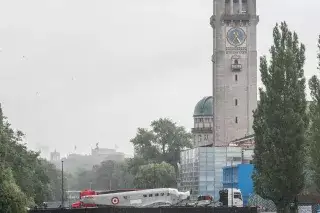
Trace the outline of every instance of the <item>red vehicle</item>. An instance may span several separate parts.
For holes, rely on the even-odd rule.
[[[72,204],[72,208],[81,208],[92,207],[96,207],[96,205],[94,204],[85,204],[80,201],[82,197],[90,195],[97,195],[97,193],[95,191],[87,189],[86,189],[82,191],[81,190],[79,198],[80,200]]]

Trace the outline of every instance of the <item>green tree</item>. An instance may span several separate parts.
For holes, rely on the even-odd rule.
[[[74,183],[72,187],[79,190],[88,189],[91,184],[92,189],[97,190],[113,189],[125,188],[129,188],[133,187],[133,182],[134,176],[130,173],[129,168],[128,161],[123,162],[119,162],[108,160],[104,161],[99,165],[94,166],[91,170],[82,170],[77,173]]]
[[[309,150],[311,159],[310,160],[310,165],[309,163],[312,173],[312,179],[316,187],[317,192],[320,193],[320,81],[317,75],[313,75],[309,81],[309,87],[311,92],[312,102],[310,103],[309,112],[310,123],[309,140],[310,149]],[[318,47],[319,51],[317,56],[318,60],[318,68],[320,71],[320,37],[319,35],[318,42]]]
[[[20,131],[15,131],[12,129],[10,124],[4,116],[0,104],[0,161],[4,169],[10,169],[16,184],[19,186],[23,193],[25,193],[29,201],[30,206],[32,203],[40,204],[45,201],[54,199],[54,190],[56,186],[52,185],[54,181],[57,177],[57,171],[51,164],[51,172],[49,177],[48,174],[49,164],[45,159],[40,159],[39,155],[40,153],[28,150],[25,144],[23,144],[23,140],[24,134]]]
[[[90,189],[91,186],[91,189],[96,177],[93,171],[91,170],[86,170],[82,169],[84,170],[80,170],[71,178],[73,179],[72,183],[71,188],[75,190],[79,190]]]
[[[93,184],[95,189],[107,189],[112,190],[117,189],[118,183],[119,180],[115,177],[115,173],[117,168],[116,162],[110,160],[102,162],[99,166],[98,166],[94,168],[94,170],[96,177],[94,184]]]
[[[118,188],[132,188],[133,186],[134,177],[132,173],[130,172],[129,167],[128,161],[124,161],[126,162],[118,163],[116,168],[117,168],[114,175],[118,180]]]
[[[43,201],[54,201],[61,200],[62,192],[61,183],[62,185],[62,175],[61,171],[57,169],[55,165],[51,163],[44,159],[39,159],[39,169],[38,167],[39,173],[39,180],[42,175],[43,180],[39,183],[43,185],[43,193],[37,193],[40,194],[45,194],[47,198]],[[68,173],[64,173],[64,184],[65,192],[63,193],[66,193],[66,188],[67,190],[70,176]]]
[[[139,156],[136,156],[133,158],[128,159],[127,163],[128,169],[128,170],[130,173],[136,175],[138,171],[140,166],[142,165],[146,165],[148,161],[148,160],[145,159]]]
[[[164,161],[169,163],[175,167],[179,159],[180,153],[182,149],[192,147],[191,141],[192,135],[186,131],[184,127],[178,125],[171,120],[166,118],[165,119],[154,120],[151,124],[151,130],[139,128],[136,136],[131,141],[134,146],[136,155],[135,158],[144,159],[145,163],[161,162]]]
[[[271,57],[269,66],[265,56],[260,58],[260,70],[262,79],[265,89],[260,88],[260,102],[254,114],[254,122],[253,127],[255,134],[255,143],[254,158],[255,170],[253,177],[255,191],[261,196],[266,199],[272,200],[276,205],[279,212],[288,211],[289,204],[296,201],[297,196],[304,187],[304,175],[305,133],[308,126],[308,118],[306,113],[305,82],[303,66],[305,61],[305,49],[304,45],[299,43],[298,37],[296,33],[292,33],[288,28],[287,24],[284,21],[280,26],[277,24],[273,31],[273,35],[274,43],[270,51]]]
[[[6,213],[23,213],[28,211],[26,209],[27,205],[27,200],[25,194],[22,192],[20,188],[16,183],[13,176],[11,169],[7,168],[2,168],[0,171],[0,206],[1,212]]]
[[[173,166],[165,162],[163,162],[159,164],[152,164],[144,165],[140,166],[140,167],[136,175],[134,180],[134,184],[136,188],[149,188],[170,187],[176,187],[176,175],[175,170]]]

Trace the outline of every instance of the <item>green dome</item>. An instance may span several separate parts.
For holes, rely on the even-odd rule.
[[[197,116],[213,116],[213,100],[212,96],[208,96],[206,97],[205,97],[196,104],[194,111],[194,117]]]

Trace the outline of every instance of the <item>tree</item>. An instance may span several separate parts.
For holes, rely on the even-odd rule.
[[[320,193],[320,81],[317,75],[313,75],[309,81],[309,87],[311,92],[312,102],[310,103],[309,112],[310,121],[309,142],[310,148],[309,150],[311,159],[310,160],[310,167],[312,172],[312,178],[314,183],[316,187],[317,192]],[[319,35],[318,42],[318,47],[319,51],[317,56],[318,60],[318,68],[320,71],[320,37]]]
[[[129,170],[127,161],[123,162],[117,162],[109,160],[104,161],[99,165],[94,166],[91,170],[82,170],[78,172],[74,181],[75,183],[71,186],[75,189],[81,190],[89,188],[91,184],[92,189],[99,190],[110,189],[129,188],[133,187],[133,181],[134,177]]]
[[[118,180],[118,188],[132,188],[133,186],[134,177],[132,173],[131,173],[129,169],[129,165],[127,161],[125,161],[125,162],[117,164],[117,168],[114,175]]]
[[[93,182],[94,184],[95,176],[95,175],[92,170],[88,170],[82,169],[83,170],[79,170],[73,175],[72,176],[72,181],[70,187],[75,190],[82,190],[92,188]]]
[[[109,160],[101,163],[101,165],[95,168],[94,171],[96,175],[96,180],[94,184],[94,187],[98,189],[107,189],[111,190],[113,189],[117,189],[118,184],[118,180],[115,176],[114,174],[115,174],[117,168],[116,162]]]
[[[28,150],[25,144],[22,143],[24,135],[21,131],[15,131],[12,129],[10,124],[4,116],[0,104],[0,161],[3,168],[11,171],[15,183],[28,198],[28,205],[41,204],[45,201],[49,201],[55,198],[55,191],[57,184],[58,172],[55,167],[39,157],[40,153]]]
[[[175,187],[176,185],[176,175],[174,167],[167,163],[163,162],[159,164],[152,164],[144,165],[140,166],[140,167],[136,175],[134,180],[134,184],[136,188],[149,188],[170,187]]]
[[[133,158],[128,159],[127,163],[128,171],[132,174],[134,175],[137,174],[138,171],[140,166],[143,165],[144,165],[148,164],[148,160],[143,158],[139,156],[136,156]]]
[[[62,175],[61,171],[57,169],[55,165],[51,163],[44,159],[39,159],[39,169],[38,167],[39,173],[39,179],[42,175],[42,181],[38,184],[42,185],[44,191],[42,193],[38,193],[39,195],[44,194],[47,196],[44,201],[54,201],[61,200],[62,192],[61,184],[62,182]],[[68,173],[64,173],[64,191],[65,189],[65,192],[69,185],[69,180],[70,176]],[[38,200],[44,200],[42,199],[44,198],[40,199]]]
[[[171,120],[166,118],[165,119],[161,119],[153,121],[151,125],[152,130],[145,129],[139,128],[136,137],[130,140],[134,146],[136,154],[135,158],[139,158],[144,159],[145,163],[149,163],[160,162],[165,161],[176,167],[182,149],[192,147],[191,141],[192,135],[186,131],[184,127],[178,125]]]
[[[272,200],[276,205],[279,212],[287,211],[290,203],[296,203],[297,196],[304,187],[304,175],[305,133],[308,126],[308,118],[306,113],[305,82],[303,66],[305,61],[305,49],[304,45],[299,43],[298,37],[296,33],[292,33],[288,28],[287,24],[284,21],[280,26],[277,24],[273,31],[274,43],[270,51],[271,57],[269,66],[265,56],[260,58],[260,70],[262,79],[265,89],[260,88],[260,102],[254,114],[254,122],[253,127],[255,134],[255,143],[254,158],[255,170],[253,177],[255,191],[264,198]]]
[[[21,190],[19,186],[16,183],[13,176],[11,169],[6,168],[2,168],[0,171],[0,206],[1,212],[8,213],[23,213],[27,212],[26,210],[27,204],[27,200],[25,195]]]

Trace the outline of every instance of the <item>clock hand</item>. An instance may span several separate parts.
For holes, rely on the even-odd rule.
[[[234,37],[232,42],[235,43],[237,40],[239,44],[240,43],[241,43],[238,37],[238,32],[233,32]]]

